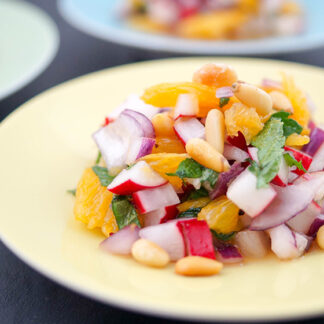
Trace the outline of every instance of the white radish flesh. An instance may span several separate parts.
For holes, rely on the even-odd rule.
[[[174,119],[176,120],[180,117],[195,117],[197,114],[199,106],[198,99],[196,95],[192,94],[180,94],[178,97],[174,111]]]
[[[232,160],[240,162],[243,162],[249,158],[249,154],[241,149],[229,144],[225,144],[224,146],[224,150],[223,154],[226,159],[228,160]]]
[[[201,124],[197,118],[187,118],[181,117],[176,121],[174,125],[174,129],[176,134],[183,143],[186,144],[190,138],[199,138],[203,139],[205,135],[205,127]]]

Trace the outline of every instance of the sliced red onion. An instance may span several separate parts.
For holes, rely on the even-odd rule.
[[[219,98],[229,98],[234,96],[234,95],[233,91],[231,87],[227,86],[228,87],[222,87],[217,89],[216,92],[216,97]]]
[[[181,203],[172,185],[168,183],[168,184],[152,189],[141,190],[134,193],[133,196],[134,202],[141,213],[147,213],[160,208]]]
[[[324,214],[320,214],[322,215],[317,216],[311,225],[307,234],[307,235],[311,237],[315,237],[320,227],[324,225]]]
[[[134,224],[125,227],[116,233],[112,235],[100,243],[100,248],[105,251],[109,252],[113,254],[128,255],[131,253],[131,248],[134,242],[139,239],[139,227]]]
[[[312,201],[308,207],[302,212],[297,215],[288,221],[287,224],[292,229],[297,232],[301,233],[306,234],[308,233],[312,224],[321,211],[321,207],[314,201]]]
[[[253,219],[250,229],[253,230],[263,230],[275,227],[285,223],[298,214],[305,210],[314,198],[318,189],[324,185],[324,172],[320,176],[311,178],[310,180],[304,180],[299,183],[284,187],[273,186],[277,193],[277,195],[268,208],[259,216]]]
[[[150,119],[149,119],[143,114],[139,112],[133,110],[127,109],[125,109],[122,113],[123,116],[124,114],[133,117],[141,126],[144,135],[142,136],[150,138],[155,138],[155,133],[153,125]]]
[[[199,105],[197,96],[192,94],[180,94],[178,97],[176,105],[174,111],[174,119],[176,120],[181,117],[196,117],[198,111]]]
[[[163,107],[165,108],[160,108],[158,112],[160,113],[169,112],[173,109],[169,107]]]
[[[324,168],[324,142],[323,142],[316,152],[314,156],[313,155],[313,159],[309,168],[309,172],[322,171]]]
[[[310,137],[310,142],[306,145],[303,148],[303,152],[304,152],[312,156],[314,156],[314,155],[324,142],[324,130],[320,129],[322,128],[315,127],[311,132]]]
[[[238,246],[242,254],[247,257],[261,258],[265,257],[268,253],[270,249],[270,241],[267,235],[262,231],[256,231],[245,230],[238,232],[235,236],[235,242]]]
[[[204,138],[205,134],[205,127],[201,124],[197,118],[186,118],[180,117],[174,124],[174,130],[179,139],[185,144],[186,144],[189,139],[194,138]]]
[[[217,248],[216,253],[216,258],[221,262],[227,264],[239,263],[243,261],[243,258],[236,246],[232,245],[226,245],[223,247]]]
[[[247,151],[247,146],[246,141],[244,135],[240,132],[239,131],[237,136],[227,136],[227,142],[245,151]]]
[[[131,142],[126,161],[127,164],[131,164],[135,162],[138,159],[142,157],[152,153],[153,148],[155,144],[155,139],[151,138],[143,137],[139,138],[134,138]]]
[[[159,113],[159,108],[156,107],[145,103],[143,100],[141,100],[139,96],[135,94],[132,94],[119,106],[111,113],[108,117],[114,120],[117,119],[121,112],[125,110],[125,109],[129,109],[141,113],[151,120],[154,115],[158,113]]]
[[[244,162],[245,161],[249,158],[249,154],[241,149],[229,144],[225,144],[224,146],[224,150],[223,154],[226,159],[228,160],[232,160],[240,162]]]
[[[220,173],[216,184],[213,190],[214,191],[211,191],[209,195],[212,200],[213,200],[221,196],[226,194],[228,187],[228,186],[233,179],[237,177],[240,173],[244,171],[244,169],[239,162],[235,162],[231,167],[229,171]]]
[[[282,88],[282,86],[280,82],[270,79],[264,78],[262,81],[261,86],[265,88],[270,88],[278,90],[281,90]]]

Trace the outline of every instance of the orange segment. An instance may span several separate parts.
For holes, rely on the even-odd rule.
[[[248,144],[250,143],[251,139],[261,131],[264,125],[261,121],[260,117],[254,108],[250,108],[240,103],[234,103],[232,107],[228,109],[224,112],[226,129],[228,135],[233,136],[237,136],[239,131],[243,134]]]
[[[156,140],[155,145],[153,148],[152,153],[186,153],[185,148],[181,141],[176,137],[157,137]]]
[[[102,224],[101,229],[103,233],[106,237],[109,237],[111,233],[116,233],[118,230],[118,226],[115,217],[111,208],[109,208],[105,217],[103,225]]]
[[[107,188],[101,185],[100,180],[91,168],[86,168],[78,184],[76,192],[76,198],[74,208],[74,214],[76,219],[86,224],[89,229],[102,226],[103,223],[110,204],[112,200],[113,194],[107,190]]]
[[[183,212],[191,208],[197,208],[206,206],[210,201],[210,198],[208,197],[203,197],[193,200],[189,200],[178,205],[177,208],[180,211],[178,212]]]
[[[151,120],[157,137],[174,137],[175,133],[173,128],[174,124],[173,118],[167,113],[158,113]]]
[[[220,233],[227,234],[237,230],[239,217],[239,208],[225,196],[222,196],[212,201],[206,206],[204,206],[198,215],[198,220],[205,220],[210,228]]]
[[[175,173],[180,163],[187,158],[188,158],[188,154],[165,153],[161,153],[157,154],[153,154],[147,155],[140,159],[145,161],[157,172],[164,178],[168,180],[176,189],[182,189],[182,181],[179,177],[175,176],[169,176],[165,173]]]
[[[178,98],[179,94],[190,93],[197,95],[199,103],[199,108],[198,117],[205,117],[210,109],[217,108],[219,107],[219,100],[216,96],[216,88],[208,86],[203,84],[192,82],[183,82],[181,83],[164,83],[153,86],[145,90],[142,99],[147,103],[159,107],[174,107]]]

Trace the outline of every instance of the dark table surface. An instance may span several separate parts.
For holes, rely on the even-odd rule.
[[[0,242],[0,323],[39,323],[43,324],[56,323],[69,323],[73,324],[94,323],[181,323],[176,321],[170,321],[132,313],[99,303],[81,296],[54,283],[36,272],[21,261]],[[55,0],[28,0],[43,9],[53,17],[59,28],[61,39],[60,47],[57,56],[49,67],[35,80],[21,90],[0,102],[0,121],[16,108],[29,99],[43,91],[62,82],[96,70],[123,64],[157,58],[163,58],[175,56],[171,54],[152,52],[129,48],[96,39],[86,35],[73,28],[63,20],[57,12]],[[286,55],[271,56],[271,58],[299,62],[324,67],[324,48],[311,51]],[[324,318],[318,318],[302,322],[311,324],[324,323]]]

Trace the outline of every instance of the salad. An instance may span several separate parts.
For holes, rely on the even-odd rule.
[[[127,22],[137,29],[158,33],[164,33],[186,38],[209,39],[245,39],[258,38],[281,35],[294,35],[302,32],[304,28],[304,22],[303,11],[299,5],[294,1],[290,0],[124,0],[124,5],[122,8],[122,15]]]
[[[175,272],[181,275],[211,275],[219,272],[224,264],[243,263],[252,258],[263,258],[271,253],[284,260],[295,259],[316,248],[324,248],[324,130],[312,121],[313,102],[295,83],[291,77],[283,73],[281,82],[268,79],[264,79],[259,86],[238,80],[238,76],[232,67],[224,64],[211,63],[203,66],[193,74],[193,81],[159,84],[146,89],[141,96],[132,95],[104,119],[104,123],[92,136],[100,152],[94,164],[84,170],[75,193],[74,216],[91,230],[99,228],[107,238],[99,246],[105,252],[122,255],[132,255],[137,262],[154,267],[164,267],[171,262],[175,262]]]

